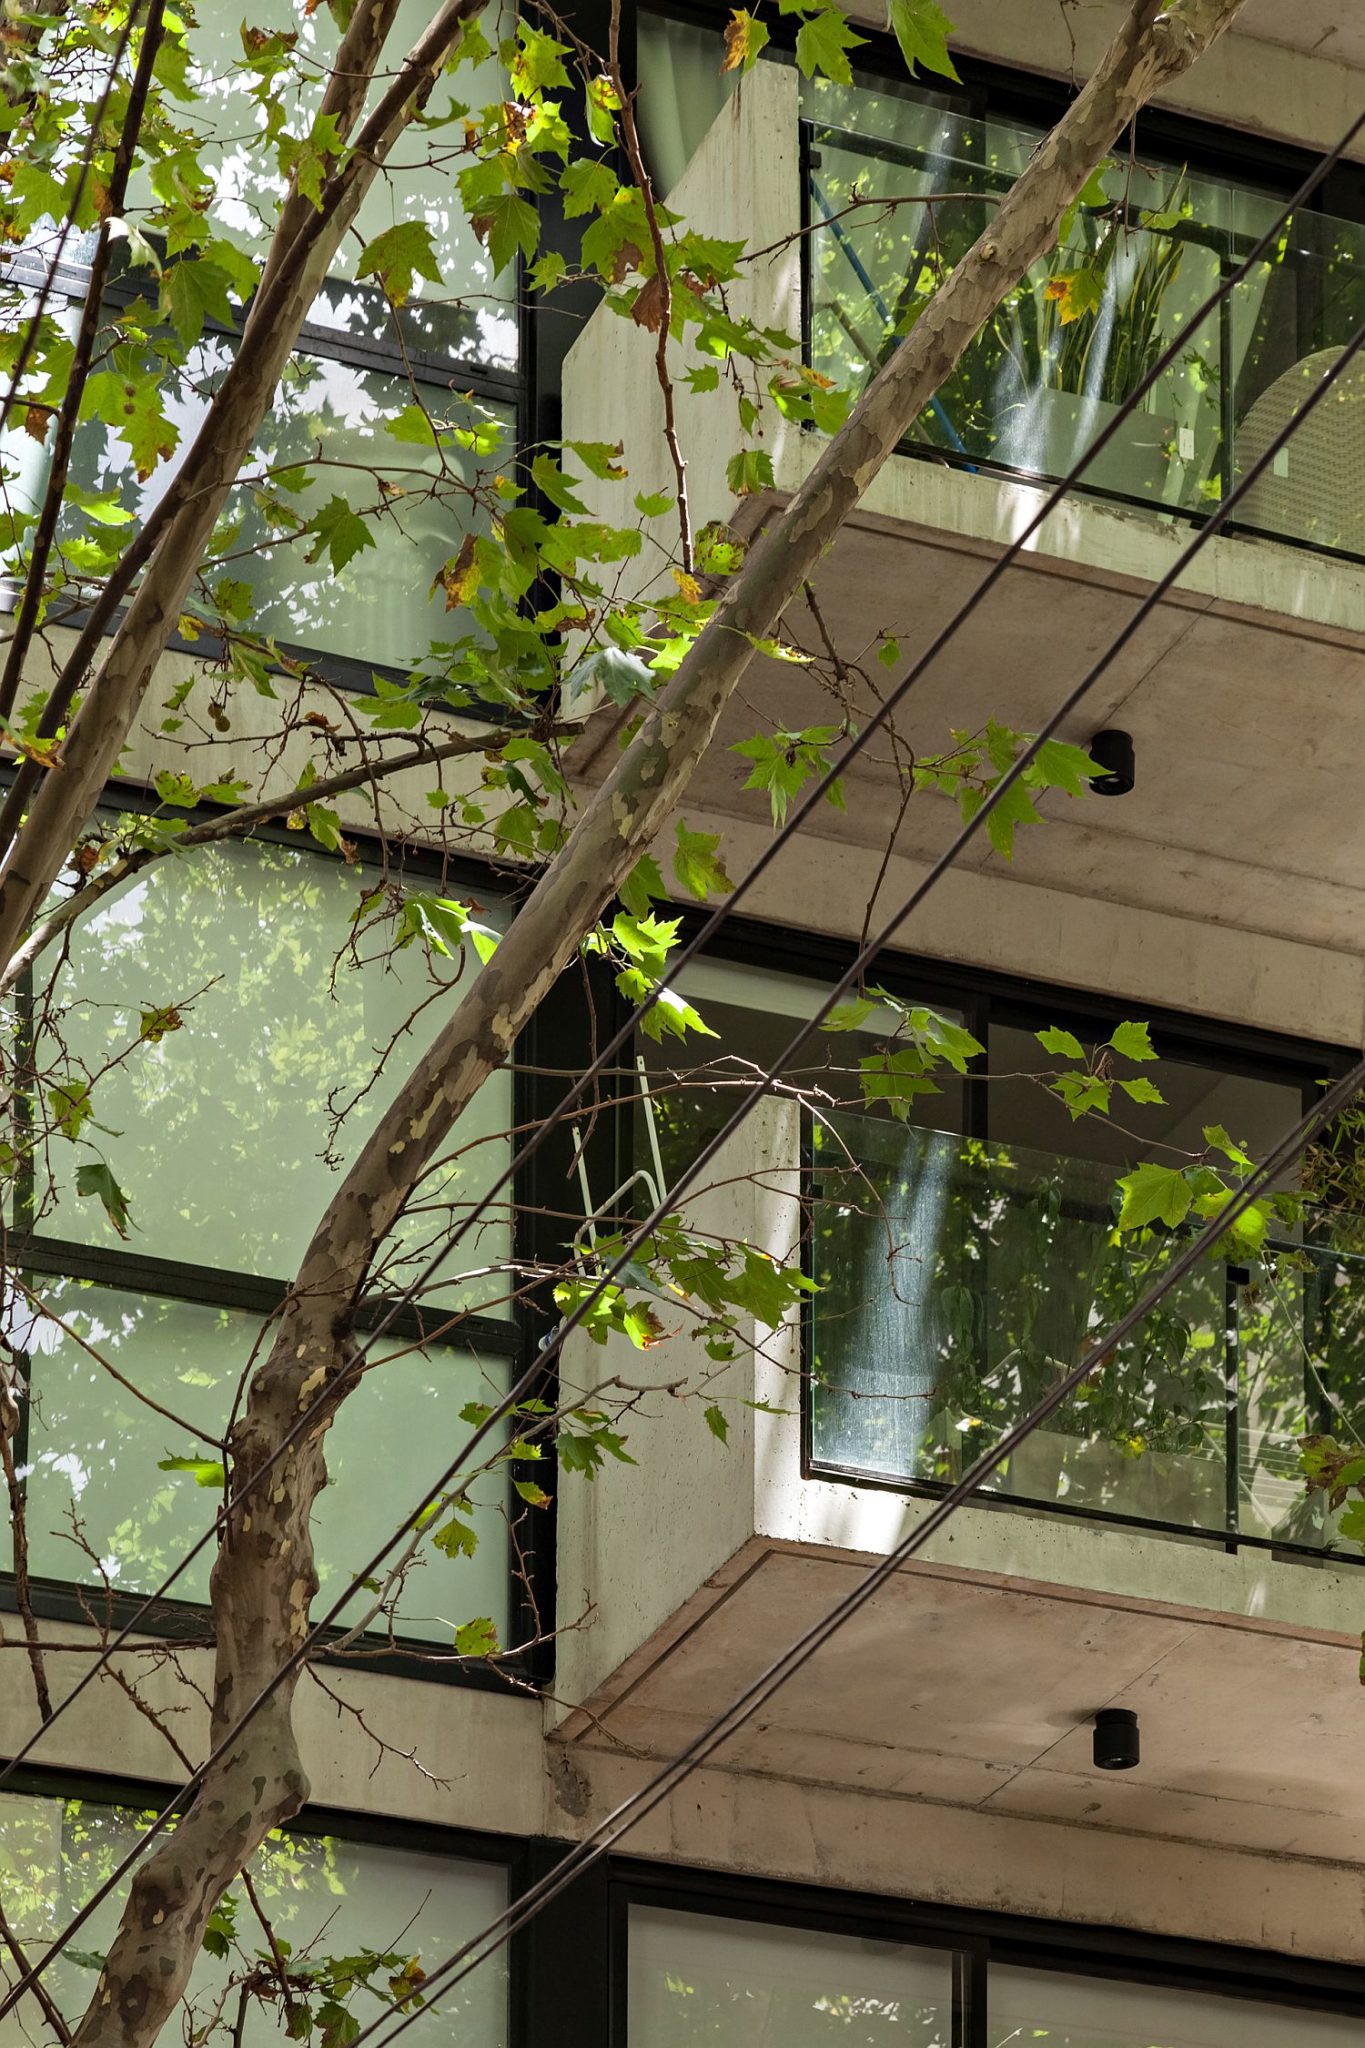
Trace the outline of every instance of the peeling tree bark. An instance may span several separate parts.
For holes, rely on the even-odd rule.
[[[325,1476],[323,1445],[352,1356],[352,1312],[376,1251],[458,1115],[510,1052],[515,1038],[677,803],[760,639],[769,636],[887,457],[1005,295],[1055,240],[1061,216],[1143,103],[1199,56],[1238,13],[1241,0],[1138,0],[1096,74],[1037,153],[991,223],[856,406],[789,507],[760,541],[632,744],[517,917],[498,950],[405,1085],[341,1185],[310,1243],[269,1356],[255,1375],[230,1444],[236,1491],[253,1476],[314,1402],[317,1427],[285,1456],[259,1497],[232,1519],[212,1574],[217,1643],[211,1741],[217,1746],[302,1640],[317,1583],[309,1515]],[[148,2048],[184,1990],[212,1907],[270,1829],[298,1810],[309,1790],[292,1729],[293,1678],[281,1684],[204,1784],[174,1833],[142,1867],[90,2007],[75,2036],[79,2048]],[[189,580],[150,576],[64,754],[65,769],[42,789],[41,855],[24,863],[26,913],[0,890],[0,935],[13,951],[44,875],[91,810]],[[284,352],[263,347],[247,386],[205,433],[214,511],[269,399]],[[214,516],[194,501],[177,518],[178,545],[202,546]],[[291,287],[290,311],[299,313],[319,281],[317,247]]]

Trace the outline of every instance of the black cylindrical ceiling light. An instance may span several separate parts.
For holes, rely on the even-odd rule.
[[[1099,1710],[1093,1719],[1093,1760],[1096,1768],[1114,1771],[1134,1768],[1140,1762],[1140,1745],[1137,1713],[1129,1709],[1109,1707]]]
[[[1099,732],[1090,740],[1086,751],[1102,772],[1091,778],[1090,785],[1094,793],[1109,796],[1123,795],[1131,792],[1135,784],[1135,754],[1132,736],[1124,730],[1111,728]]]

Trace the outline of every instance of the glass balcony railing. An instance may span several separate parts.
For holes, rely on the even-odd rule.
[[[1173,360],[1086,474],[1086,492],[1172,517],[1205,518],[1302,405],[1365,314],[1365,227],[1300,212],[1211,317],[1199,319],[1200,308],[1276,220],[1282,203],[1271,195],[1121,159],[1102,172],[1067,220],[1060,246],[1011,293],[911,432],[909,449],[959,467],[1056,481],[1071,469],[1173,341],[1182,344]],[[811,366],[856,392],[910,329],[936,286],[980,233],[1037,142],[1038,133],[965,118],[942,100],[815,80],[804,87],[806,338]],[[1365,560],[1365,363],[1353,363],[1237,508],[1234,527]]]
[[[817,1129],[813,1164],[812,1261],[817,1288],[810,1311],[811,1449],[816,1467],[905,1485],[950,1483],[1032,1406],[1138,1298],[1183,1240],[1162,1230],[1119,1240],[1113,1228],[1114,1168],[845,1114]],[[1318,1432],[1351,1444],[1365,1386],[1365,1226],[1341,1220],[1328,1242],[1278,1244],[1249,1264],[1210,1258],[1194,1269],[1057,1414],[1024,1443],[990,1481],[990,1493],[1041,1507],[1316,1553],[1361,1556],[1323,1492],[1307,1490],[1301,1440]]]

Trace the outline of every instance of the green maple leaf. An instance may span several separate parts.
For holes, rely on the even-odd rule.
[[[108,1166],[102,1163],[89,1163],[78,1168],[76,1179],[76,1190],[78,1197],[97,1197],[102,1204],[110,1222],[120,1237],[128,1237],[129,1203]]]
[[[732,457],[727,466],[727,485],[732,494],[740,496],[752,495],[774,487],[775,480],[771,458],[762,449],[746,448]]]
[[[437,284],[444,282],[433,244],[431,229],[425,221],[407,220],[388,228],[369,241],[356,267],[356,277],[377,276],[387,296],[395,306],[403,304],[410,297],[415,279],[419,276]]]
[[[515,193],[503,192],[486,201],[477,213],[471,213],[470,226],[487,249],[496,275],[513,263],[519,249],[528,260],[535,255],[539,233],[539,219],[534,207],[526,200]]]
[[[615,173],[606,161],[582,159],[568,164],[559,179],[565,217],[570,218],[596,211],[610,205],[620,187]]]
[[[224,1484],[225,1474],[223,1463],[192,1456],[169,1456],[158,1462],[158,1469],[170,1472],[184,1472],[193,1476],[197,1485],[206,1488],[220,1487]]]
[[[1145,1022],[1126,1021],[1117,1026],[1109,1041],[1110,1046],[1119,1054],[1135,1062],[1154,1061],[1158,1056],[1151,1043],[1149,1027]]]
[[[1049,1053],[1076,1060],[1083,1060],[1085,1056],[1083,1046],[1073,1034],[1059,1027],[1051,1027],[1034,1034],[1039,1044]]]
[[[987,832],[992,844],[1004,859],[1012,861],[1015,829],[1020,825],[1039,822],[1039,815],[1023,782],[1019,781],[1010,785],[995,803],[986,820]],[[959,805],[964,822],[970,822],[985,800],[986,792],[969,785],[960,792]],[[999,785],[992,783],[991,790]]]
[[[310,133],[306,138],[287,136],[281,138],[279,149],[281,168],[294,179],[300,193],[318,207],[322,204],[323,182],[335,160],[343,154],[345,145],[341,137],[336,115],[319,113],[314,119]]]
[[[454,1645],[457,1655],[471,1657],[486,1657],[498,1654],[499,1645],[496,1627],[492,1620],[485,1616],[470,1621],[457,1628],[454,1635]]]
[[[340,572],[353,557],[366,548],[373,548],[377,545],[368,526],[339,495],[334,495],[314,517],[309,529],[317,535],[317,543],[306,558],[313,563],[325,549],[334,572]]]
[[[677,844],[673,859],[673,871],[681,886],[699,900],[706,901],[710,896],[730,894],[734,885],[717,854],[720,839],[718,835],[690,831],[680,819],[677,825]]]
[[[948,50],[947,42],[952,26],[934,0],[888,0],[888,26],[895,35],[908,67],[912,74],[919,68],[932,71],[955,81],[959,79]]]
[[[1187,1179],[1178,1169],[1147,1162],[1119,1180],[1118,1184],[1124,1195],[1118,1222],[1120,1230],[1137,1229],[1158,1219],[1174,1229],[1184,1220],[1191,1206],[1193,1192]]]
[[[448,1557],[471,1557],[476,1553],[478,1542],[477,1532],[455,1514],[449,1521],[433,1533],[432,1542]]]
[[[165,416],[155,378],[149,372],[126,376],[115,371],[96,372],[88,379],[81,407],[81,419],[97,418],[111,428],[130,450],[139,479],[146,480],[162,460],[170,459],[179,440],[179,431],[174,422]]]
[[[570,81],[562,60],[569,52],[569,46],[560,43],[523,20],[517,25],[517,37],[520,47],[511,54],[510,67],[515,81],[521,91],[529,96],[542,89],[568,85]]]
[[[850,48],[863,44],[867,40],[856,32],[837,6],[826,6],[803,24],[796,41],[796,57],[798,66],[804,76],[810,77],[818,72],[839,84],[852,85],[852,73],[847,54]]]
[[[207,320],[212,319],[224,325],[230,325],[233,317],[228,295],[231,280],[227,272],[216,264],[192,255],[182,257],[163,271],[161,283],[161,303],[163,312],[183,344],[189,348],[200,340]]]

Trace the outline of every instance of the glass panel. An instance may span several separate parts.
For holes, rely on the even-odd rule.
[[[340,1163],[355,1156],[449,1007],[451,990],[478,971],[473,952],[430,968],[416,946],[385,957],[383,939],[358,939],[360,966],[348,956],[353,914],[376,872],[270,842],[206,846],[129,881],[82,922],[55,986],[56,1011],[39,1041],[39,1070],[50,1079],[71,1073],[93,1079],[94,1114],[105,1132],[85,1131],[81,1145],[53,1144],[58,1198],[38,1223],[43,1233],[108,1244],[112,1236],[98,1204],[74,1194],[74,1178],[92,1137],[130,1199],[136,1248],[162,1258],[283,1278],[291,1275],[337,1183]],[[425,1209],[398,1233],[410,1259],[390,1257],[384,1278],[392,1284],[411,1278],[418,1252],[451,1226],[505,1165],[511,1117],[511,1074],[490,1076],[447,1144],[460,1157],[433,1173],[420,1196]],[[453,1255],[452,1272],[496,1269],[457,1298],[507,1314],[510,1209],[504,1200]],[[143,1011],[177,1005],[184,1023],[154,1043],[138,1043]],[[379,1057],[392,1045],[380,1081],[364,1093]]]
[[[258,1319],[243,1314],[57,1280],[30,1283],[66,1328],[25,1308],[15,1316],[14,1341],[31,1356],[31,1393],[26,1465],[31,1571],[40,1578],[98,1585],[101,1567],[114,1589],[141,1594],[153,1591],[215,1516],[223,1500],[217,1486],[200,1487],[191,1473],[158,1470],[169,1456],[217,1457],[195,1428],[221,1436],[260,1327]],[[390,1337],[376,1347],[383,1364],[367,1374],[343,1407],[327,1439],[329,1482],[314,1511],[321,1586],[314,1614],[325,1612],[347,1577],[360,1570],[445,1462],[442,1447],[458,1440],[460,1409],[473,1399],[491,1403],[506,1389],[506,1367],[445,1348],[391,1358],[399,1343]],[[502,1475],[490,1472],[475,1488],[480,1542],[472,1558],[448,1558],[428,1545],[401,1596],[398,1634],[448,1643],[453,1625],[487,1615],[506,1641],[508,1564]],[[212,1549],[205,1550],[176,1585],[174,1598],[207,1600]],[[341,1619],[357,1619],[371,1601],[360,1593]],[[116,1381],[101,1359],[135,1385],[143,1399]]]
[[[1311,213],[1298,217],[1232,295],[1224,313],[1198,320],[1198,309],[1279,216],[1272,195],[1122,159],[1101,177],[1102,193],[1073,212],[1059,247],[1011,293],[917,424],[910,439],[973,470],[980,464],[1053,480],[1065,475],[1105,428],[1115,433],[1087,470],[1084,488],[1128,503],[1197,514],[1217,502],[1303,404],[1365,313],[1365,228]],[[809,80],[801,87],[810,140],[812,364],[856,392],[911,327],[930,294],[983,230],[993,208],[1030,156],[1041,131],[967,118],[950,99],[901,87]],[[1274,536],[1365,555],[1365,367],[1355,365],[1237,510],[1237,522]],[[1119,414],[1164,350],[1178,340],[1182,350],[1130,415]]]
[[[359,662],[402,668],[427,655],[433,643],[452,644],[455,634],[443,589],[431,594],[437,572],[458,549],[465,530],[481,523],[469,493],[479,480],[480,460],[453,444],[437,449],[394,440],[386,425],[418,400],[432,419],[462,430],[501,433],[500,447],[510,453],[516,428],[512,411],[325,358],[299,355],[290,360],[253,454],[225,510],[225,522],[238,522],[235,538],[205,574],[210,590],[222,577],[248,586],[245,629],[292,646],[329,650]],[[171,484],[179,461],[163,463],[147,483],[138,482],[128,448],[99,423],[88,423],[76,435],[72,471],[86,488],[115,491],[141,520]],[[201,422],[204,398],[224,377],[231,358],[225,341],[205,341],[191,356],[184,380],[166,402],[182,460]],[[336,570],[315,536],[301,530],[334,495],[369,519],[373,541]],[[320,451],[326,466],[311,466],[302,490],[272,489],[281,517],[269,522],[253,485],[269,485],[272,475],[316,461]],[[397,491],[380,490],[377,472]]]
[[[828,992],[828,984],[780,971],[759,970],[715,958],[695,961],[678,980],[677,992],[692,1005],[715,1036],[665,1037],[659,1044],[641,1034],[637,1047],[650,1091],[665,1181],[667,1185],[732,1115],[743,1089],[772,1067],[806,1020],[814,1016]],[[876,1052],[899,1021],[889,1009],[872,1012],[862,1030],[851,1033],[814,1030],[800,1054],[782,1069],[786,1080],[807,1095],[820,1109],[862,1100],[858,1061]],[[951,1124],[962,1117],[962,1089],[952,1074],[944,1073],[937,1093],[917,1100],[913,1108],[936,1123]],[[646,1137],[641,1134],[639,1160],[651,1164]],[[961,1023],[960,1013],[942,1008],[942,1015]]]
[[[783,2048],[877,2048],[948,2048],[951,2040],[951,1956],[935,1950],[637,1906],[630,1916],[628,2048],[681,2048],[704,2042],[748,2048],[771,2041]]]
[[[637,19],[637,70],[641,86],[636,115],[650,176],[659,194],[667,195],[675,186],[739,81],[740,72],[721,73],[722,40],[719,25],[679,21],[641,10]]]
[[[817,1458],[864,1472],[951,1482],[1078,1361],[1092,1335],[1118,1319],[1160,1268],[1162,1253],[1112,1242],[1112,1172],[1084,1161],[899,1126],[880,1118],[843,1115],[816,1134],[812,1243],[817,1292],[812,1301],[813,1443]],[[1225,1526],[1223,1268],[1210,1264],[1187,1278],[1074,1400],[1031,1438],[992,1481],[992,1491],[1212,1529]]]
[[[1309,1212],[1308,1242],[1272,1251],[1251,1270],[1239,1295],[1239,1333],[1243,1396],[1240,1448],[1241,1529],[1250,1534],[1360,1555],[1365,1544],[1342,1534],[1341,1519],[1355,1497],[1352,1492],[1333,1509],[1325,1492],[1305,1488],[1303,1438],[1323,1433],[1344,1447],[1358,1443],[1365,1406],[1362,1370],[1365,1365],[1365,1261],[1361,1219],[1340,1212]]]
[[[1203,1128],[1220,1124],[1256,1158],[1266,1155],[1303,1113],[1303,1086],[1295,1080],[1279,1081],[1168,1057],[1159,1029],[1152,1039],[1161,1063],[1147,1069],[1118,1060],[1117,1069],[1128,1078],[1148,1071],[1164,1099],[1163,1105],[1130,1105],[1116,1093],[1112,1117],[1073,1121],[1061,1100],[1030,1077],[1056,1070],[1058,1059],[1044,1051],[1031,1030],[992,1023],[988,1039],[990,1083],[989,1129],[992,1139],[1088,1159],[1124,1172],[1141,1159],[1156,1157],[1175,1165],[1204,1149]],[[1088,1054],[1097,1048],[1098,1034],[1079,1033]],[[1142,1005],[1134,1004],[1134,1015],[1141,1017]],[[1058,1021],[1051,1013],[1038,1023]]]
[[[1264,453],[1277,433],[1295,418],[1365,315],[1365,227],[1313,213],[1296,216],[1266,263],[1259,264],[1236,293],[1232,315],[1234,356],[1235,472],[1242,475]],[[1365,555],[1365,496],[1361,452],[1365,443],[1365,372],[1358,360],[1348,368],[1237,508],[1238,523],[1313,546]]]
[[[416,343],[504,367],[516,363],[517,337],[514,272],[497,277],[458,200],[451,161],[463,148],[463,122],[457,118],[449,127],[429,130],[420,123],[398,141],[360,207],[355,233],[345,238],[334,269],[342,279],[353,270],[364,242],[401,221],[422,217],[431,228],[442,284],[419,280],[402,322]],[[256,97],[257,79],[242,67],[241,8],[236,0],[200,0],[198,25],[189,31],[198,124],[207,130],[195,153],[215,179],[209,214],[258,257],[263,254],[284,187],[274,155],[258,141],[267,113]],[[320,99],[322,74],[336,50],[337,28],[330,7],[301,11],[292,0],[257,0],[250,17],[253,29],[294,34],[305,79],[276,78],[270,97],[283,105],[293,133],[304,133]],[[380,291],[334,285],[314,307],[311,318],[380,340],[392,340],[393,313]],[[475,66],[462,66],[438,82],[427,108],[428,119],[442,119],[451,108],[480,110],[507,97],[505,77],[495,57]],[[388,44],[386,80],[433,17],[428,0],[402,0]],[[513,10],[491,7],[481,23],[491,45],[513,31]],[[130,193],[130,213],[151,203],[144,176]]]
[[[501,1868],[395,1847],[292,1832],[267,1841],[251,1865],[257,1893],[277,1935],[292,1946],[293,1965],[370,1950],[419,1956],[428,1969],[506,1910],[508,1884]],[[155,1814],[79,1801],[5,1794],[0,1797],[0,1873],[8,1918],[33,1959],[130,1850]],[[507,1994],[505,1968],[500,1954],[416,2019],[412,2041],[505,2048]],[[263,1938],[239,1886],[233,1888],[237,1938],[226,1960],[201,1952],[190,1983],[184,2035],[217,2048],[233,2048],[238,1999],[230,1999],[225,2014],[216,2010],[225,1983],[244,1974]],[[62,1954],[45,1976],[60,2009],[74,2022],[88,2001],[96,1982],[94,1963]],[[95,1912],[72,1947],[90,1959],[107,1947],[125,1896],[123,1886]],[[252,2048],[267,2048],[284,2037],[281,2020],[268,2001],[250,2000],[240,2041]],[[2,2048],[21,2048],[51,2032],[39,2013],[26,2003],[0,2023]],[[373,1995],[358,1985],[346,2003],[360,2026],[378,2011]],[[0,1953],[0,1987],[17,1975],[10,1955]]]
[[[1182,174],[1133,171],[1126,160],[1106,176],[1103,202],[1076,210],[1061,248],[1012,293],[919,423],[914,439],[961,456],[1037,475],[1061,476],[1128,398],[1165,345],[1185,330],[1189,346],[1091,468],[1087,486],[1143,502],[1199,509],[1219,453],[1216,323],[1192,327],[1192,313],[1216,285],[1229,239],[1216,194]],[[1039,132],[968,120],[943,102],[817,84],[804,89],[816,117],[810,190],[811,217],[828,225],[813,241],[812,352],[816,367],[859,389],[910,326],[927,297],[984,228],[990,211],[1030,156]],[[885,211],[861,204],[848,211],[854,199],[890,202]],[[917,203],[929,192],[943,195],[935,205]]]
[[[1359,2038],[1358,2020],[1125,1982],[1061,1976],[993,1965],[989,1974],[988,2048],[1023,2048],[1023,2044],[1041,2044],[1041,2048],[1345,2048]]]

